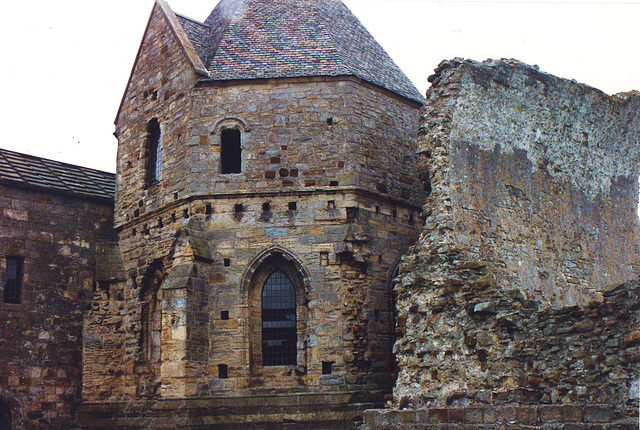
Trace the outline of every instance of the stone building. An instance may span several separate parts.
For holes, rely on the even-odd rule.
[[[232,425],[240,422],[277,423],[307,420],[343,426],[345,420],[358,419],[360,408],[382,404],[394,381],[395,364],[392,352],[395,324],[391,282],[399,259],[418,236],[423,189],[416,173],[416,139],[421,95],[341,1],[261,0],[222,0],[203,24],[175,14],[162,0],[155,3],[115,122],[118,145],[117,186],[114,223],[117,240],[101,248],[98,277],[100,296],[95,296],[84,322],[83,401],[79,424],[89,428],[111,428],[122,425]]]
[[[93,295],[96,248],[98,241],[112,241],[114,178],[112,174],[0,149],[0,429],[37,429],[68,428],[80,400],[81,391],[82,313]]]
[[[0,149],[0,352],[0,427],[113,429],[166,428],[352,428],[379,429],[636,429],[638,416],[640,230],[636,213],[640,156],[640,98],[636,92],[610,97],[593,88],[549,75],[514,60],[478,62],[456,59],[438,65],[426,102],[346,7],[339,0],[222,0],[203,24],[176,14],[161,0],[156,0],[116,120],[118,155],[116,178],[108,174]]]

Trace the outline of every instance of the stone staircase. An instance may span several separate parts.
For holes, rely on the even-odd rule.
[[[340,392],[329,393],[264,394],[240,397],[215,397],[173,400],[160,400],[130,403],[86,403],[81,405],[77,413],[74,428],[93,430],[102,429],[116,430],[147,429],[208,429],[229,430],[252,429],[260,430],[299,429],[354,429],[363,423],[363,410],[383,407],[384,392]]]

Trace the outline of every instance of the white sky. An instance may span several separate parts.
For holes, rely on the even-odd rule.
[[[19,0],[3,4],[3,23],[0,27],[1,66],[0,71],[0,147],[109,171],[115,171],[116,140],[113,136],[113,122],[154,0],[110,0],[102,2],[83,0]],[[640,0],[597,1],[545,0],[520,1],[442,0],[345,0],[347,4],[422,92],[428,88],[427,78],[442,59],[461,57],[483,60],[487,58],[515,58],[530,64],[537,64],[543,71],[591,85],[610,94],[640,88]],[[215,5],[217,0],[168,0],[173,11],[203,21]]]

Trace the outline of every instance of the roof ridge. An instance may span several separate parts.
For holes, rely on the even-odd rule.
[[[16,151],[4,148],[0,148],[0,155],[4,155],[4,153],[9,153],[15,156],[26,158],[31,158],[37,160],[42,160],[57,163],[62,165],[91,171],[115,176],[115,173],[110,172],[85,166],[70,163],[54,159]]]
[[[63,193],[103,199],[113,199],[115,188],[115,174],[92,168],[41,157],[0,148],[0,182],[12,183],[21,186],[35,187]]]
[[[210,26],[202,22],[185,15],[177,12],[174,12],[174,14],[178,17],[191,21],[192,23],[200,25],[207,28],[210,28]]]

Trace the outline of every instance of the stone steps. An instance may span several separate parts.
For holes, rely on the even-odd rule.
[[[238,397],[214,397],[194,399],[164,400],[130,403],[118,403],[82,404],[77,413],[75,427],[89,430],[108,429],[112,430],[151,429],[217,429],[221,430],[252,429],[355,429],[361,424],[364,410],[383,406],[384,393],[341,392],[333,393],[312,394],[308,393],[261,395]]]

